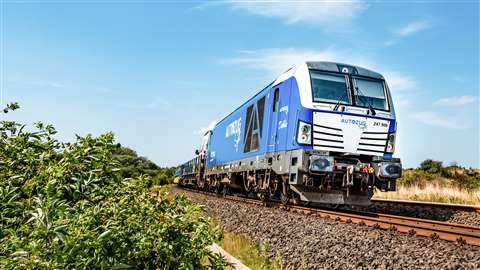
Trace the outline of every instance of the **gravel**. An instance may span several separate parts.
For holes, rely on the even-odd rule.
[[[471,212],[461,211],[446,208],[422,206],[415,206],[398,204],[390,203],[380,203],[375,202],[371,206],[363,208],[355,208],[371,212],[382,213],[396,215],[400,215],[419,218],[436,220],[469,225],[480,227],[480,213],[472,211]]]
[[[268,256],[272,258],[280,258],[285,269],[480,269],[480,248],[441,240],[434,240],[425,237],[413,236],[392,231],[388,231],[327,219],[287,212],[283,210],[246,204],[182,190],[174,189],[174,192],[184,192],[195,202],[205,205],[208,214],[221,222],[225,229],[231,232],[245,235],[258,244],[264,244],[269,247]]]

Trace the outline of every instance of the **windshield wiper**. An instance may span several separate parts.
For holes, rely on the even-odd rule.
[[[372,105],[368,99],[367,96],[365,96],[358,86],[355,85],[354,87],[356,91],[357,89],[357,96],[362,97],[364,101],[365,100],[368,104],[368,107],[372,115],[376,115],[376,112]],[[361,95],[358,95],[359,94]]]
[[[340,104],[343,100],[348,94],[348,91],[344,92],[340,98],[335,105],[333,110],[336,111],[337,111],[340,105]]]

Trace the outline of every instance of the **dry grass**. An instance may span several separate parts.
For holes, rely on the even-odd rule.
[[[222,248],[233,256],[240,260],[240,261],[253,270],[266,270],[281,269],[280,265],[278,261],[271,261],[263,254],[267,247],[254,245],[249,239],[241,235],[225,232],[224,235],[224,239],[219,243]]]
[[[399,185],[396,192],[376,192],[374,198],[391,199],[413,200],[420,201],[465,204],[480,205],[480,189],[465,189],[454,186],[443,185],[435,182],[431,182],[423,185],[415,185],[405,186]]]

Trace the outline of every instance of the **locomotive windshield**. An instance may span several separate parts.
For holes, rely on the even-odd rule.
[[[333,103],[350,104],[349,96],[348,91],[346,79],[346,75],[340,75],[311,71],[311,80],[312,84],[313,98],[314,102],[326,102]]]
[[[310,70],[313,100],[315,102],[334,103],[350,105],[388,111],[389,109],[388,101],[386,95],[386,88],[383,80],[357,76],[350,76],[346,74],[337,74]],[[349,90],[353,88],[353,92]]]
[[[385,89],[383,81],[356,77],[353,77],[354,88],[355,104],[362,107],[372,107],[375,109],[388,110],[388,105],[385,93]]]

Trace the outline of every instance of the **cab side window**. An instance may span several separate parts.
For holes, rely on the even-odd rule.
[[[274,92],[273,109],[273,110],[271,111],[276,112],[278,108],[279,98],[279,88],[276,88]]]

